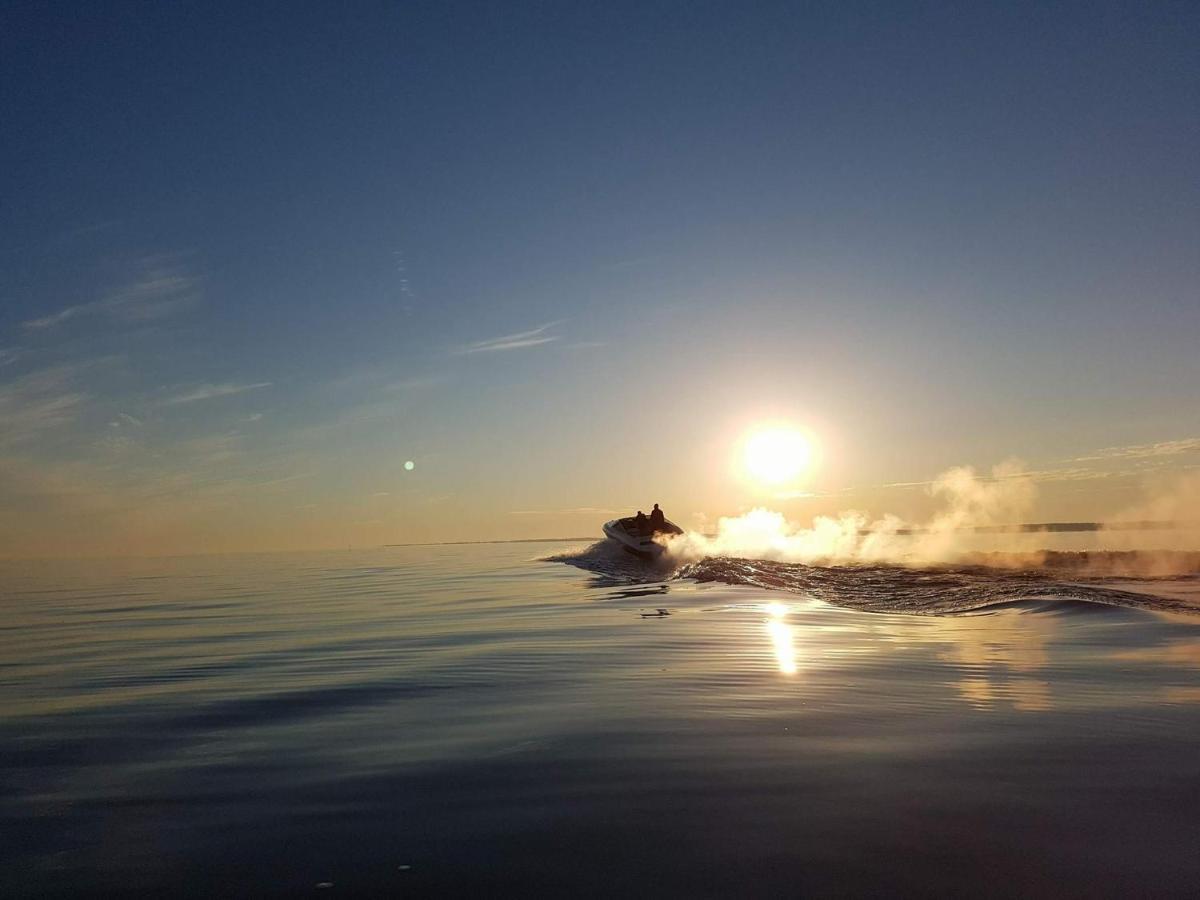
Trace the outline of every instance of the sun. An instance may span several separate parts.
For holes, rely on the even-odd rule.
[[[812,463],[813,447],[807,436],[795,428],[784,426],[771,426],[755,430],[746,439],[742,455],[745,472],[752,480],[765,485],[776,487],[794,482],[808,470]]]

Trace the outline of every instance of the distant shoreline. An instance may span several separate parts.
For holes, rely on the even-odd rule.
[[[569,541],[597,541],[603,539],[602,535],[590,535],[587,536],[547,537],[537,538],[515,539],[470,540],[460,541],[438,541],[395,543],[384,544],[383,547],[451,546],[464,545],[530,543]]]

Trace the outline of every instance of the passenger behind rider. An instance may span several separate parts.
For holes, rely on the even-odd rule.
[[[649,535],[651,532],[651,522],[641,510],[638,511],[634,519],[635,526],[639,535]]]

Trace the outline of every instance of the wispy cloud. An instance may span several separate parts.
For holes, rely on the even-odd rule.
[[[23,355],[23,351],[19,348],[0,348],[0,367],[6,366],[18,360]]]
[[[821,492],[798,490],[792,490],[778,493],[774,495],[775,499],[781,501],[801,499],[812,499],[821,498],[835,495]],[[844,492],[835,492],[839,494]]]
[[[976,475],[978,481],[986,483],[1003,480],[1024,479],[1041,483],[1103,481],[1114,482],[1118,480],[1144,476],[1147,467],[1156,468],[1166,465],[1155,460],[1187,454],[1200,453],[1200,437],[1103,448],[1089,455],[1060,460],[1059,467],[1036,470],[1032,469],[1021,469],[988,475]],[[882,488],[925,488],[935,485],[935,481],[893,482],[875,486]],[[1114,464],[1127,463],[1125,468],[1113,468]],[[1092,463],[1101,465],[1061,465],[1065,463],[1087,464]],[[1187,468],[1176,463],[1172,468]],[[855,490],[872,489],[866,486]]]
[[[1152,443],[1104,448],[1097,451],[1092,455],[1073,458],[1070,462],[1088,462],[1121,459],[1145,459],[1157,457],[1172,456],[1196,452],[1200,452],[1200,437]]]
[[[1080,467],[1021,472],[1007,477],[1012,478],[1027,477],[1036,482],[1057,482],[1102,480],[1118,478],[1132,475],[1137,473],[1124,470],[1109,471]]]
[[[86,398],[85,394],[72,392],[29,398],[14,397],[10,394],[0,395],[0,443],[8,443],[25,440],[41,432],[73,421]]]
[[[0,443],[9,445],[27,440],[43,432],[69,423],[76,418],[88,395],[75,385],[84,372],[92,369],[105,360],[94,360],[82,363],[58,365],[34,371],[0,386]]]
[[[382,391],[395,393],[416,392],[443,384],[449,380],[446,376],[429,374],[399,377],[394,365],[371,364],[352,368],[323,384],[323,388],[330,391],[352,391],[359,397],[367,392]]]
[[[239,394],[272,386],[272,382],[258,382],[260,383],[240,384],[227,383],[219,384],[202,384],[175,395],[162,401],[162,405],[179,405]]]
[[[992,483],[1022,479],[1043,483],[1099,480],[1116,478],[1136,474],[1131,471],[1112,471],[1081,467],[1059,469],[1031,470],[1026,469],[998,474],[977,474],[973,477],[981,483]],[[936,479],[927,481],[897,482],[853,488],[853,490],[869,490],[877,488],[927,488],[939,483]]]
[[[113,413],[101,439],[87,441],[68,424],[77,459],[65,459],[59,453],[44,454],[34,442],[6,444],[0,427],[0,556],[57,555],[69,546],[73,552],[123,552],[173,548],[180,532],[210,529],[212,537],[223,533],[233,511],[260,503],[289,503],[289,493],[302,490],[303,481],[316,476],[302,453],[256,453],[253,441],[236,430],[223,430],[180,440],[162,432],[143,443],[141,430],[119,413]],[[39,388],[61,384],[66,374],[40,374]],[[69,423],[74,416],[60,411],[55,421]],[[156,423],[148,418],[144,427],[152,432]],[[13,387],[7,384],[0,397],[7,398]]]
[[[475,342],[460,348],[455,352],[459,354],[468,354],[514,350],[527,348],[546,344],[560,339],[559,335],[548,334],[549,330],[559,325],[561,321],[554,321],[531,330]]]
[[[192,304],[197,299],[198,279],[185,268],[179,256],[154,256],[144,258],[137,263],[138,273],[131,281],[98,300],[69,306],[47,315],[25,321],[22,325],[28,330],[42,330],[52,328],[70,320],[85,316],[106,315],[133,322],[145,322],[164,318]]]

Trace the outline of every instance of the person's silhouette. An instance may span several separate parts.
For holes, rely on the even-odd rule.
[[[639,534],[645,535],[650,533],[651,529],[650,521],[642,511],[639,509],[635,517],[635,525]]]
[[[655,531],[660,531],[664,529],[666,521],[665,515],[656,502],[649,518],[650,527]]]

